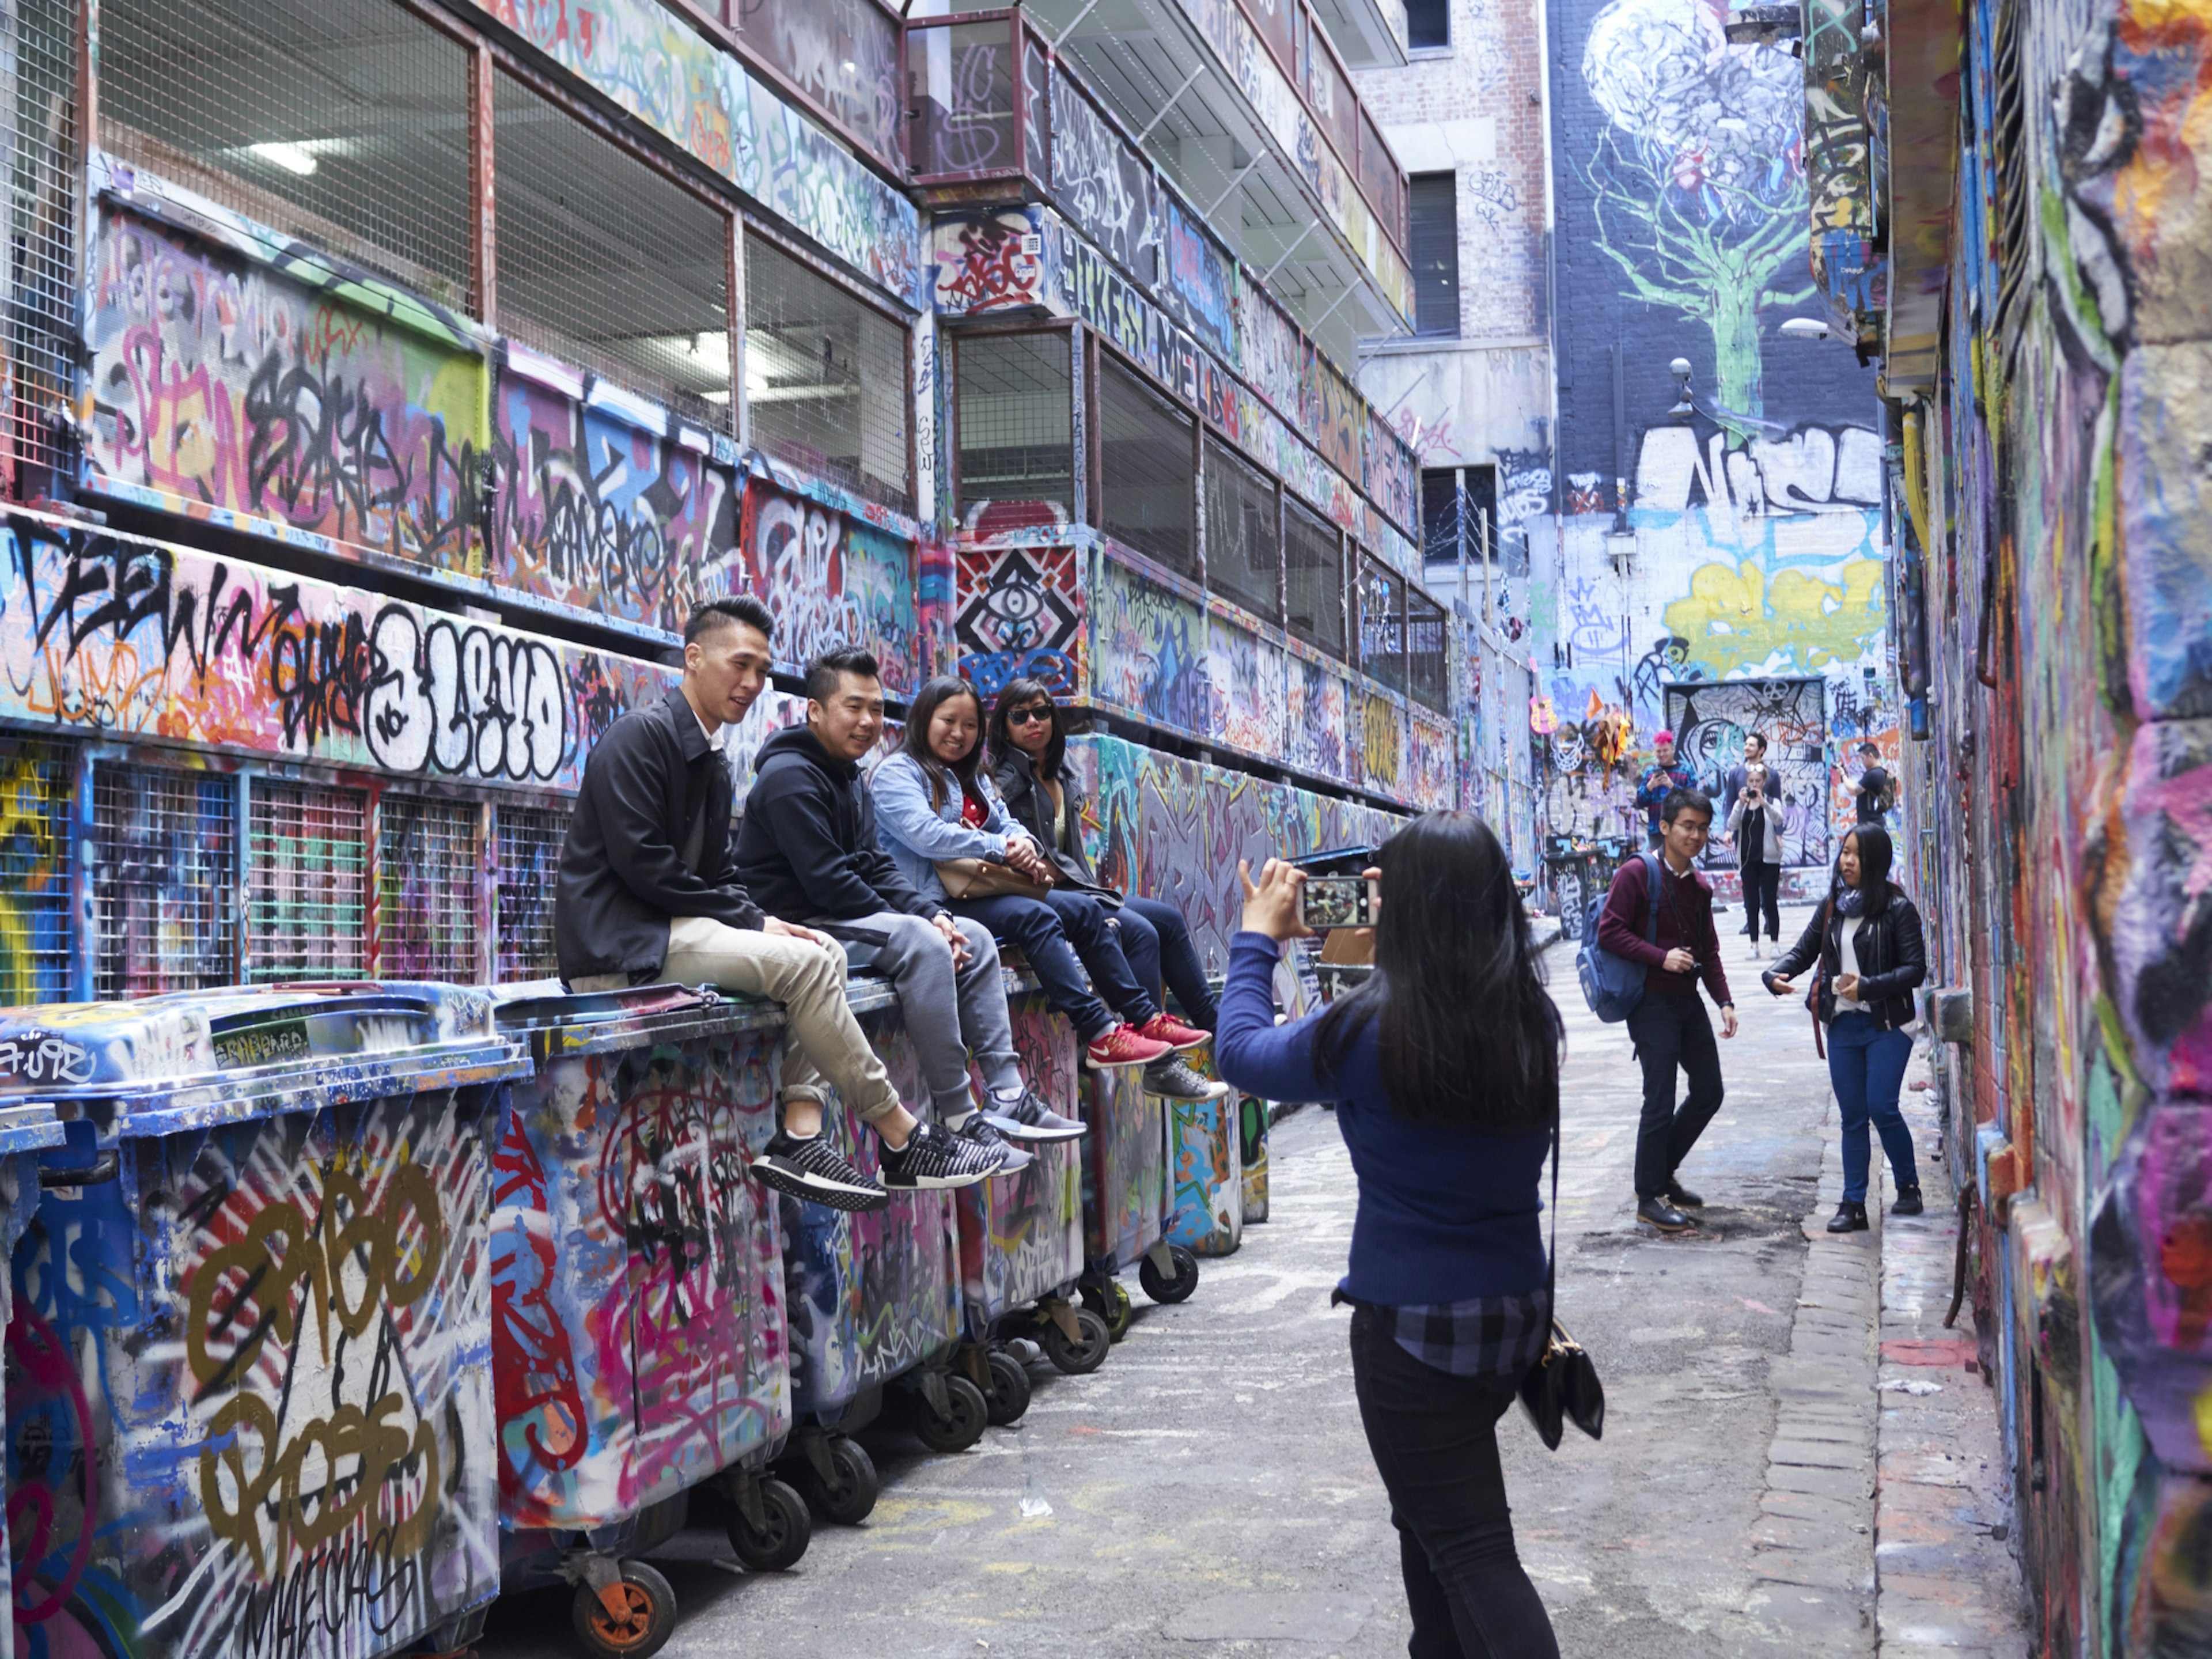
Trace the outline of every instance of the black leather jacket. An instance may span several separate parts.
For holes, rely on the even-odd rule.
[[[1064,765],[1055,780],[1062,791],[1069,832],[1067,849],[1058,847],[1054,834],[1054,810],[1050,797],[1036,779],[1031,757],[1024,751],[1014,750],[994,769],[994,778],[1013,819],[1033,837],[1066,878],[1110,904],[1119,904],[1121,895],[1100,883],[1083,848],[1079,825],[1085,799]]]
[[[1878,912],[1853,918],[1844,916],[1826,902],[1810,921],[1798,940],[1766,971],[1769,976],[1794,977],[1818,959],[1820,968],[1818,1015],[1824,1024],[1833,1020],[1836,1012],[1832,982],[1840,970],[1841,927],[1854,925],[1853,943],[1861,981],[1859,997],[1886,1030],[1911,1024],[1917,1013],[1913,992],[1927,976],[1922,921],[1911,901],[1893,884],[1886,902]]]

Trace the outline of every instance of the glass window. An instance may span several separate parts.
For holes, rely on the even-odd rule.
[[[730,0],[727,20],[742,43],[759,52],[858,143],[894,169],[902,168],[897,84],[898,22],[874,0],[806,0],[805,4],[777,0]]]
[[[1446,614],[1442,606],[1410,585],[1407,594],[1407,690],[1412,697],[1439,713],[1446,711],[1449,702],[1449,658]]]
[[[731,379],[727,309],[729,221],[725,216],[503,71],[495,77],[497,317],[503,331],[712,426],[728,428]]]
[[[95,763],[94,769],[94,821],[90,848],[96,945],[95,993],[102,1000],[136,998],[236,983],[235,777],[221,774]]]
[[[1288,630],[1335,656],[1343,657],[1346,645],[1343,539],[1340,529],[1285,495],[1284,518]]]
[[[1324,128],[1340,160],[1356,160],[1359,133],[1359,112],[1352,87],[1328,50],[1317,45],[1310,54],[1307,76],[1309,102]]]
[[[1409,261],[1415,289],[1417,334],[1431,337],[1456,337],[1460,331],[1455,174],[1446,173],[1414,175],[1409,185],[1412,227]]]
[[[989,533],[1030,526],[1065,525],[1072,515],[1073,465],[1070,336],[1056,331],[966,337],[956,340],[958,507],[962,524],[970,530]]]
[[[1407,26],[1407,46],[1413,50],[1440,48],[1449,46],[1449,0],[1407,0],[1406,9]]]
[[[1363,672],[1392,690],[1405,690],[1403,639],[1403,616],[1406,584],[1403,580],[1372,558],[1362,558],[1358,587],[1360,665]]]
[[[757,235],[745,240],[745,392],[750,441],[761,448],[904,512],[912,511],[908,420],[909,407],[906,328]]]
[[[99,139],[109,151],[260,221],[460,307],[470,302],[473,207],[469,146],[471,66],[466,48],[393,0],[102,0],[99,13]]]
[[[1277,493],[1273,480],[1208,434],[1205,446],[1206,517],[1206,570],[1208,590],[1240,605],[1270,623],[1280,623],[1281,547]]]
[[[1098,394],[1101,462],[1101,528],[1110,538],[1195,580],[1199,575],[1195,550],[1192,419],[1144,385],[1133,373],[1102,352]]]
[[[1370,114],[1364,111],[1360,113],[1358,169],[1362,191],[1390,239],[1402,249],[1406,238],[1404,194],[1407,178],[1399,168]]]
[[[1017,165],[1014,119],[1012,29],[1005,19],[914,29],[908,40],[909,104],[914,114],[914,169],[918,177],[963,175],[1012,170]]]
[[[1458,481],[1454,469],[1429,469],[1421,473],[1424,560],[1425,563],[1457,562],[1460,556]]]

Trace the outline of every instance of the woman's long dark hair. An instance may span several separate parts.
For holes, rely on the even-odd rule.
[[[1863,915],[1873,915],[1885,909],[1893,896],[1904,897],[1903,890],[1888,879],[1894,856],[1893,842],[1886,829],[1875,824],[1858,824],[1846,833],[1844,839],[1856,841],[1861,874],[1859,890],[1863,897]],[[1840,844],[1838,866],[1833,875],[1832,897],[1839,898],[1846,888],[1840,873]]]
[[[1066,750],[1066,734],[1061,726],[1060,714],[1049,690],[1035,678],[1019,678],[1007,683],[993,704],[988,728],[988,748],[994,769],[1006,764],[1009,756],[1018,750],[1011,739],[1006,715],[1012,708],[1040,698],[1054,706],[1051,739],[1043,755],[1035,763],[1039,778],[1058,778]]]
[[[975,780],[982,757],[981,736],[962,760],[949,766],[936,757],[929,746],[928,730],[935,711],[954,697],[964,697],[975,702],[980,726],[984,713],[981,696],[970,683],[955,676],[940,676],[926,682],[909,706],[902,746],[903,751],[918,763],[931,785],[933,805],[941,806],[953,789],[980,794]]]
[[[1367,1022],[1378,1019],[1382,1078],[1395,1113],[1405,1119],[1503,1133],[1522,1133],[1547,1127],[1557,1116],[1562,1021],[1547,991],[1508,856],[1487,823],[1474,814],[1449,810],[1425,814],[1391,836],[1376,854],[1383,898],[1376,928],[1376,970],[1364,986],[1331,1005],[1316,1026],[1314,1048],[1322,1071],[1334,1069]]]

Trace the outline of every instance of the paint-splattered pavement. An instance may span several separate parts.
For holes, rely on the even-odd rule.
[[[1332,1115],[1309,1109],[1276,1126],[1273,1215],[1231,1259],[1210,1262],[1190,1304],[1140,1309],[1133,1331],[1092,1377],[1041,1376],[1027,1418],[961,1455],[933,1458],[895,1431],[873,1440],[885,1492],[862,1528],[818,1527],[805,1559],[785,1575],[739,1575],[719,1533],[695,1527],[655,1553],[684,1612],[668,1655],[872,1656],[1266,1656],[1376,1659],[1403,1653],[1407,1633],[1393,1534],[1351,1398],[1343,1311],[1328,1306],[1348,1240],[1354,1186]],[[1522,1550],[1570,1656],[1875,1654],[1876,1454],[1881,1233],[1832,1240],[1819,1232],[1840,1188],[1826,1080],[1802,1006],[1765,997],[1741,939],[1724,941],[1746,1030],[1722,1048],[1730,1096],[1683,1176],[1707,1197],[1704,1236],[1692,1243],[1638,1236],[1629,1179],[1638,1088],[1625,1034],[1583,1012],[1565,948],[1551,952],[1553,987],[1569,1018],[1568,1127],[1561,1209],[1561,1314],[1595,1353],[1609,1395],[1607,1437],[1547,1453],[1516,1412],[1500,1425]],[[479,1650],[487,1659],[573,1653],[565,1592],[503,1601]],[[1937,1533],[1913,1552],[1914,1594],[1939,1600],[1953,1566]],[[1985,1539],[1955,1564],[1984,1577],[2011,1563]],[[1955,1370],[1946,1399],[1970,1419],[1987,1395]],[[1881,1651],[1909,1651],[1891,1624]],[[2002,1584],[1975,1606],[2003,1605]]]

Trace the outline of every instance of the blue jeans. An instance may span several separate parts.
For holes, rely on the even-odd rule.
[[[1085,1044],[1102,1036],[1117,1023],[1108,1005],[1132,1024],[1143,1024],[1160,1010],[1128,954],[1127,933],[1111,925],[1115,914],[1092,896],[1054,888],[1042,900],[1010,895],[947,901],[954,915],[981,923],[1000,939],[1019,948],[1043,984],[1048,1006],[1066,1017]],[[1152,981],[1157,983],[1157,945]]]
[[[1898,1188],[1920,1187],[1912,1140],[1899,1107],[1899,1092],[1913,1042],[1903,1030],[1884,1030],[1870,1013],[1839,1013],[1826,1030],[1829,1071],[1841,1114],[1845,1201],[1864,1203],[1869,1183],[1870,1158],[1869,1120],[1878,1132]]]
[[[1218,1018],[1217,1005],[1182,913],[1173,906],[1151,898],[1126,897],[1117,914],[1121,948],[1141,984],[1164,1001],[1165,991],[1171,989],[1189,1024],[1211,1031]]]

